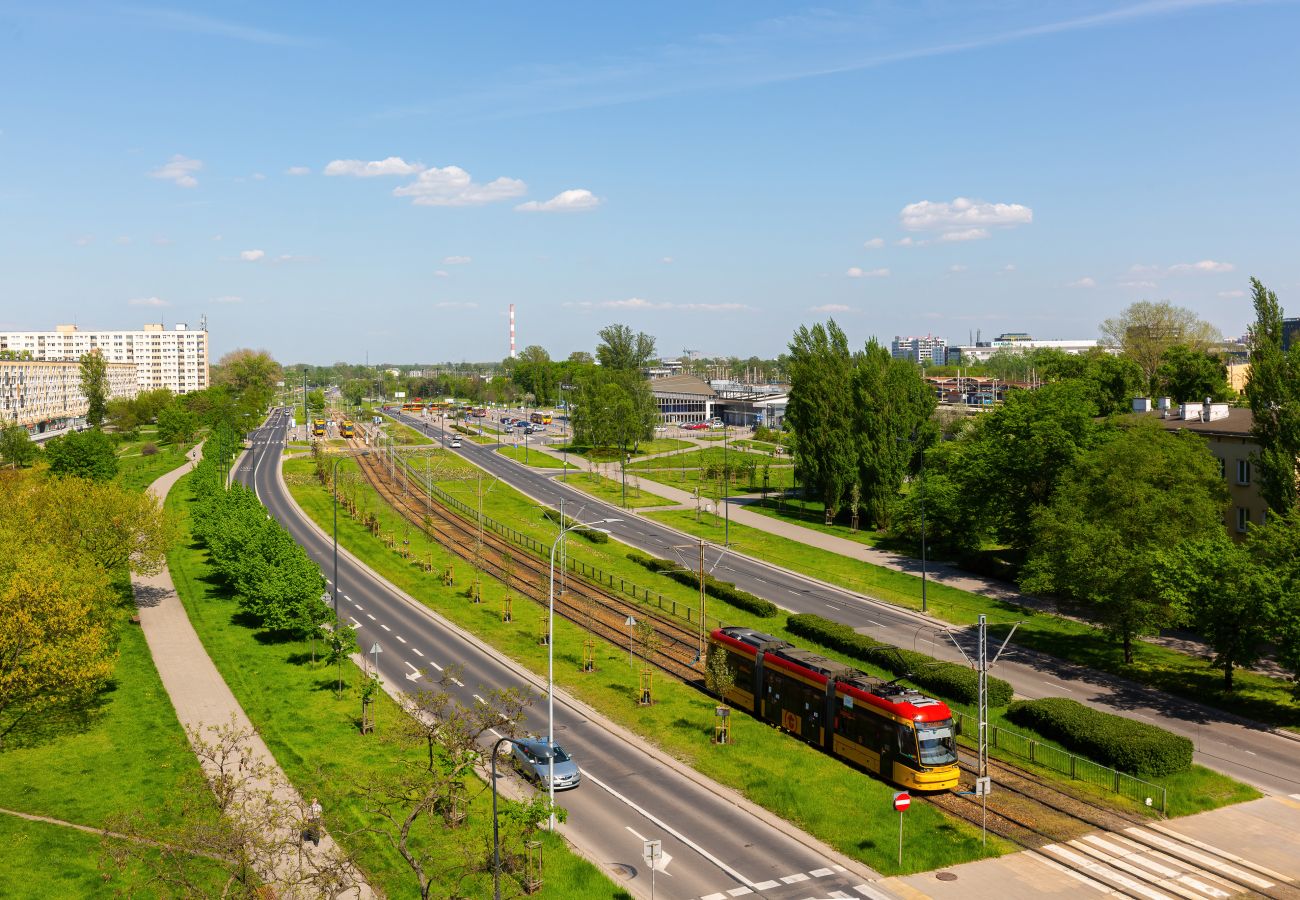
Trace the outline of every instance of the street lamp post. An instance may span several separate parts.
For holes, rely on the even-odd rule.
[[[727,450],[728,426],[724,419],[723,426],[723,441],[724,454],[723,477],[724,482],[722,500],[724,508],[724,547],[729,546],[729,471]]]
[[[565,526],[562,511],[560,522],[561,529],[552,545],[550,553],[547,645],[548,649],[548,750],[554,747],[554,670],[553,666],[555,586],[555,552],[562,544],[564,538],[569,532],[582,528],[587,528],[608,534],[608,529],[592,527],[597,525],[622,521],[616,518],[609,518],[598,520],[589,525],[577,522]],[[550,825],[554,828],[554,760],[552,755],[548,769],[548,791],[551,807]]]
[[[338,493],[337,480],[338,466],[343,459],[369,455],[369,449],[364,449],[355,453],[339,455],[334,461],[331,481],[333,500],[333,601],[336,628],[339,622],[338,607],[338,596],[339,592],[338,579],[338,556],[337,523]]]
[[[491,755],[491,767],[493,822],[493,878],[494,900],[501,900],[500,879],[500,867],[499,829],[497,803],[497,783],[496,762],[499,749],[503,743],[509,743],[516,746],[522,746],[518,741],[512,738],[503,736],[493,744]],[[542,749],[538,755],[550,761],[553,770],[553,756],[550,746]]]
[[[921,537],[922,587],[921,597],[922,601],[922,613],[927,613],[927,556],[925,510],[925,494],[924,461],[925,449],[923,445],[920,452],[919,478],[920,482],[920,515]]]

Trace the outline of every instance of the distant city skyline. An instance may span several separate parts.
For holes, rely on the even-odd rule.
[[[1247,280],[1254,274],[1276,291],[1288,315],[1300,313],[1300,176],[1294,164],[1300,85],[1291,62],[1300,6],[1284,0],[1091,0],[1054,4],[1001,0],[795,5],[758,0],[753,3],[467,7],[435,16],[426,5],[393,4],[368,12],[303,4],[110,7],[80,3],[19,3],[0,10],[0,72],[12,89],[0,104],[0,206],[10,226],[0,247],[0,331],[137,328],[142,321],[210,323],[212,360],[239,346],[266,348],[282,361],[497,361],[509,355],[508,305],[516,304],[518,349],[537,343],[557,357],[595,348],[597,329],[617,321],[654,336],[663,355],[778,356],[798,325],[835,317],[853,343],[932,334],[956,345],[973,333],[1029,332],[1041,340],[1097,338],[1099,324],[1138,299],[1171,300],[1237,337],[1252,320]]]

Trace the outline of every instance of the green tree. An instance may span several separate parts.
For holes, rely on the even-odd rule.
[[[962,455],[962,470],[948,472],[972,493],[972,499],[983,511],[980,518],[988,523],[1002,542],[1025,549],[1033,540],[1032,519],[1035,509],[1051,502],[1061,475],[1081,452],[1095,445],[1102,429],[1096,422],[1089,386],[1075,379],[1044,385],[1036,390],[1012,392],[1005,403],[986,416],[974,433],[967,452]]]
[[[161,409],[157,416],[159,438],[164,441],[178,445],[192,441],[198,432],[198,417],[177,398]]]
[[[80,360],[80,381],[82,394],[86,397],[88,404],[86,416],[87,422],[96,429],[103,423],[106,415],[109,391],[107,375],[107,364],[103,356],[97,350],[83,355]]]
[[[576,443],[594,447],[617,448],[624,452],[635,452],[640,442],[652,436],[657,410],[649,385],[637,370],[611,370],[601,367],[592,369],[579,381],[572,418]]]
[[[127,434],[135,432],[142,423],[135,402],[130,398],[121,397],[109,400],[107,404],[105,418],[108,424],[114,430],[120,433]]]
[[[28,429],[21,425],[13,424],[0,429],[0,460],[11,467],[16,468],[26,467],[34,460],[39,451],[38,447],[31,439]]]
[[[351,379],[344,384],[342,388],[342,394],[350,406],[359,406],[366,395],[371,383],[361,379]],[[442,393],[432,389],[429,394]]]
[[[857,464],[861,503],[871,526],[886,529],[906,474],[917,471],[922,450],[934,439],[934,430],[928,423],[938,403],[935,395],[923,378],[917,366],[905,360],[896,359],[872,337],[863,352],[854,356],[853,395],[853,423],[859,450]]]
[[[805,486],[805,492],[819,498],[824,504],[826,523],[833,521],[850,485],[857,476],[858,458],[853,410],[854,366],[844,333],[832,319],[825,325],[801,326],[792,339],[788,367],[792,380],[785,422],[795,431],[797,444],[796,473]]]
[[[1153,581],[1159,596],[1185,615],[1192,627],[1205,638],[1215,653],[1213,664],[1224,671],[1224,690],[1230,692],[1234,689],[1234,668],[1254,664],[1273,625],[1277,583],[1273,573],[1260,565],[1246,545],[1234,543],[1221,528],[1203,538],[1156,550]]]
[[[1300,507],[1281,515],[1270,515],[1265,524],[1258,526],[1252,525],[1248,532],[1247,545],[1258,566],[1275,580],[1274,602],[1269,626],[1270,638],[1277,647],[1276,658],[1292,674],[1294,695],[1300,700]]]
[[[275,394],[277,382],[283,379],[282,369],[267,351],[242,348],[226,353],[213,368],[211,383],[228,387],[245,411],[257,413],[265,411],[270,404]]]
[[[1072,380],[1085,386],[1088,399],[1093,403],[1097,416],[1128,412],[1134,397],[1145,395],[1150,388],[1139,366],[1129,358],[1113,354],[1097,348],[1082,354],[1068,354],[1059,350],[1044,348],[1032,353],[1033,373],[1036,378],[1049,382]]]
[[[1250,350],[1251,368],[1246,394],[1253,416],[1253,435],[1260,448],[1257,465],[1261,493],[1273,514],[1285,514],[1300,505],[1300,494],[1297,489],[1297,461],[1300,457],[1300,347],[1292,347],[1288,352],[1283,349],[1283,312],[1275,293],[1264,286],[1258,279],[1251,278],[1256,319],[1250,330]]]
[[[600,340],[596,350],[596,356],[602,366],[609,369],[624,369],[639,370],[648,364],[655,356],[655,339],[642,332],[634,333],[630,327],[622,324],[612,324],[601,329],[598,333]]]
[[[1193,311],[1173,305],[1167,301],[1140,301],[1129,306],[1117,317],[1105,320],[1100,327],[1103,338],[1109,346],[1120,348],[1121,352],[1139,366],[1148,385],[1153,381],[1162,356],[1169,347],[1182,344],[1192,350],[1205,350],[1222,338],[1216,327],[1199,319]]]
[[[559,367],[553,362],[545,349],[537,345],[530,345],[522,350],[513,365],[512,378],[522,391],[532,395],[543,405],[553,403],[556,397],[559,383]]]
[[[1153,574],[1161,551],[1183,543],[1212,537],[1223,529],[1223,513],[1227,497],[1216,461],[1199,435],[1167,432],[1155,421],[1134,417],[1106,442],[1079,455],[1063,477],[1052,501],[1033,515],[1035,540],[1022,574],[1021,588],[1030,593],[1051,594],[1087,605],[1099,616],[1107,632],[1121,642],[1125,663],[1131,663],[1133,640],[1172,621],[1172,599],[1160,593]]]
[[[1167,396],[1178,402],[1198,402],[1208,398],[1219,402],[1228,400],[1231,395],[1225,366],[1220,358],[1208,352],[1193,350],[1181,345],[1174,345],[1165,351],[1156,372],[1156,393],[1161,396]]]
[[[112,441],[102,432],[97,429],[80,432],[73,432],[54,438],[47,442],[45,451],[51,474],[84,478],[94,481],[109,481],[117,475],[118,463]]]

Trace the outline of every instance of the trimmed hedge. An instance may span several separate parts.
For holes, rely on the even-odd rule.
[[[1193,744],[1191,740],[1153,725],[1097,710],[1070,699],[1054,698],[1013,702],[1006,713],[1008,719],[1058,741],[1069,749],[1107,766],[1137,775],[1158,777],[1185,771],[1193,762]]]
[[[860,660],[869,661],[938,695],[969,704],[978,703],[978,675],[974,670],[954,663],[937,661],[932,657],[913,651],[907,651],[858,633],[849,626],[812,614],[798,614],[788,617],[787,626],[789,631]],[[1001,679],[989,677],[987,681],[988,699],[990,707],[1002,707],[1011,702],[1013,695],[1012,685]]]
[[[575,529],[571,532],[578,535],[595,544],[603,544],[609,542],[609,535],[603,531],[586,527]],[[557,524],[561,523],[561,517],[557,510],[545,509],[542,516]],[[565,516],[561,527],[568,527],[577,523],[572,518]]]
[[[771,602],[738,588],[734,584],[722,581],[709,575],[705,575],[705,590],[707,595],[763,618],[774,618],[779,612],[778,607]],[[695,573],[683,570],[671,561],[649,556],[635,551],[629,551],[627,555],[628,559],[654,572],[662,574],[695,589],[699,589],[699,578]]]

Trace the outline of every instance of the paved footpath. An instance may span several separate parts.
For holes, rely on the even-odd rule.
[[[176,593],[169,571],[165,567],[157,576],[132,576],[141,625],[157,669],[182,725],[192,732],[207,736],[206,728],[230,725],[254,735],[249,744],[253,755],[274,773],[275,782],[281,786],[276,792],[276,799],[297,809],[306,809],[303,800],[290,786],[287,779],[206,652]],[[192,468],[200,453],[199,447],[190,452],[191,462],[159,478],[148,489],[162,503],[174,483]],[[319,854],[321,860],[336,849],[331,837],[322,831],[319,848],[301,841],[307,855]],[[353,890],[334,896],[356,898],[371,898],[376,895],[359,876]],[[277,872],[262,875],[279,882],[281,888],[295,880],[293,873],[277,866]],[[296,896],[291,888],[278,894],[283,897]],[[205,765],[210,779],[215,775],[214,769]],[[270,782],[256,787],[267,788]]]

